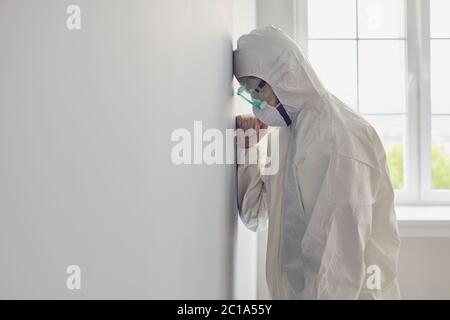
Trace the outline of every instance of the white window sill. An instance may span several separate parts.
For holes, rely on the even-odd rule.
[[[442,238],[450,238],[450,206],[397,206],[396,209],[397,218],[401,236],[406,238],[411,237]]]

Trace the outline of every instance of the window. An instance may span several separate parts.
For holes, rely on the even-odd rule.
[[[377,130],[385,146],[392,182],[396,190],[397,203],[408,204],[450,204],[450,81],[446,80],[450,72],[450,20],[447,16],[450,11],[450,0],[297,0],[297,38],[325,86],[335,95],[365,117]]]
[[[450,2],[443,0],[431,0],[430,5],[430,52],[431,74],[431,144],[432,148],[431,179],[433,189],[442,190],[450,190],[450,94],[449,90],[450,86],[448,79],[450,72],[450,22],[447,15],[450,11]]]

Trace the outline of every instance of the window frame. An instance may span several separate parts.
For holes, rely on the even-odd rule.
[[[430,0],[403,0],[405,4],[405,46],[406,60],[405,71],[406,105],[406,126],[404,134],[404,190],[395,190],[396,204],[413,206],[424,205],[450,205],[450,190],[440,190],[432,189],[432,160],[431,121],[432,117],[431,100],[430,60],[431,56],[430,18]],[[294,38],[300,45],[307,57],[308,55],[308,0],[294,0]]]

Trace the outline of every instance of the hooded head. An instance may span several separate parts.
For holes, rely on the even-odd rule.
[[[304,56],[299,46],[287,35],[280,29],[273,26],[266,27],[254,30],[248,34],[242,36],[238,39],[237,48],[234,52],[234,74],[236,78],[249,77],[256,77],[265,81],[269,84],[278,99],[285,107],[290,112],[299,112],[309,101],[319,99],[327,93],[311,66]]]

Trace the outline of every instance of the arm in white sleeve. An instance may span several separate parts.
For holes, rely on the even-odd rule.
[[[266,187],[263,179],[261,175],[260,163],[258,159],[258,162],[253,164],[241,164],[238,161],[237,170],[237,196],[239,215],[242,221],[248,229],[255,232],[263,230],[267,228],[268,218],[268,212],[266,198]],[[251,148],[257,148],[252,151],[257,153],[259,148],[263,148],[267,146],[261,142],[250,148],[250,149],[238,148],[238,157],[245,157],[247,159]]]

